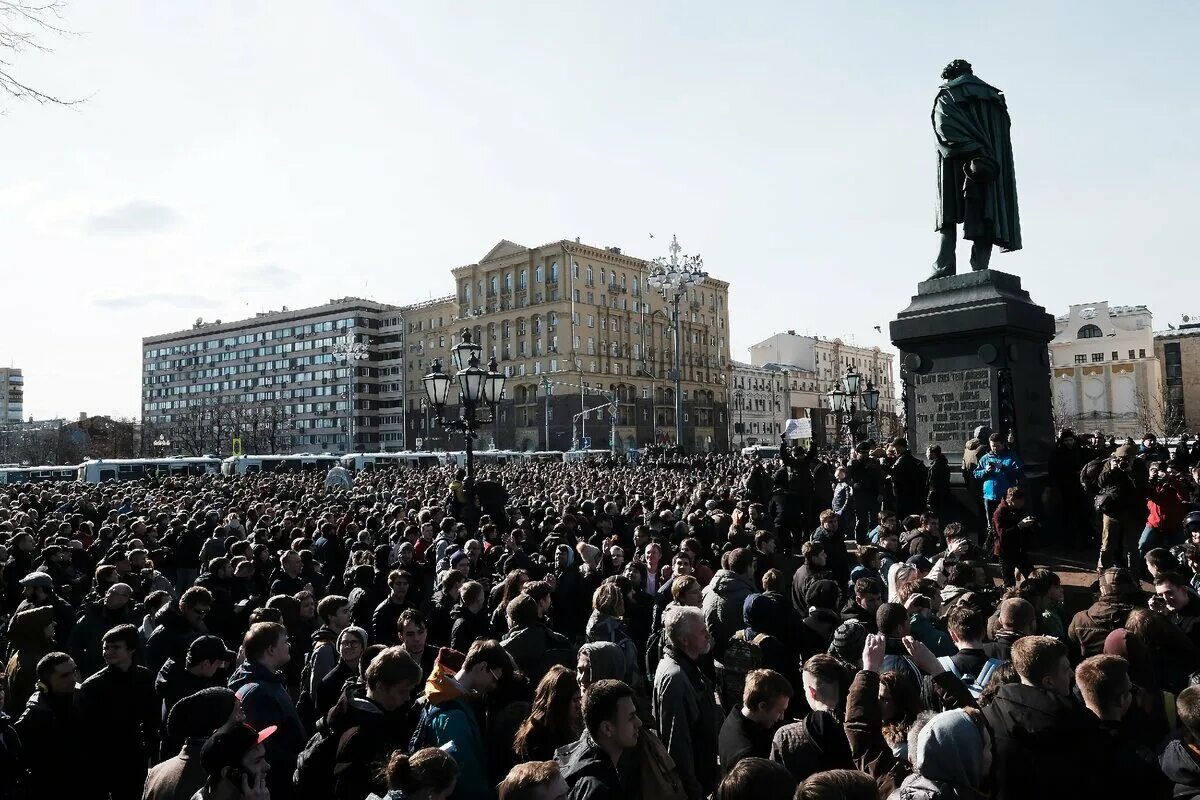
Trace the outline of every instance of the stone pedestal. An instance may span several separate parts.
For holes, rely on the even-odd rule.
[[[912,451],[920,457],[928,444],[939,444],[957,475],[965,444],[976,427],[984,424],[996,432],[1011,433],[1014,445],[1033,484],[1042,485],[1055,438],[1052,424],[1048,344],[1055,334],[1054,318],[1030,299],[1017,276],[986,270],[921,282],[909,306],[889,325],[892,342],[900,351],[900,380],[904,395],[908,437]]]

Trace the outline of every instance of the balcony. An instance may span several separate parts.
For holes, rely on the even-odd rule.
[[[610,283],[608,286],[608,291],[613,294],[623,294],[627,293],[626,288],[618,285],[619,284]]]

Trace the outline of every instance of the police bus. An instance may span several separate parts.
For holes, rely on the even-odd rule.
[[[401,452],[353,453],[342,456],[340,462],[343,467],[352,471],[373,471],[377,469],[391,467],[406,467],[413,468],[431,466],[437,466],[443,462],[437,453],[416,451],[405,451]]]
[[[238,475],[266,473],[324,472],[339,463],[339,457],[330,453],[318,454],[305,453],[290,455],[243,455],[227,457],[221,464],[221,472],[226,475]]]
[[[30,467],[10,466],[0,467],[0,484],[13,484],[49,481],[53,482],[62,481],[72,481],[77,480],[78,466],[53,466],[45,465]]]
[[[117,459],[94,459],[83,462],[76,468],[76,479],[83,482],[98,483],[109,481],[124,481],[156,476],[182,476],[216,474],[220,470],[221,460],[214,456],[199,456],[197,457],[174,457],[137,459],[133,458]]]

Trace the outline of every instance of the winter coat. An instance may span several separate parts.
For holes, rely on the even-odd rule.
[[[415,609],[416,605],[411,600],[412,595],[410,591],[403,602],[397,603],[389,596],[376,606],[371,616],[371,625],[370,629],[371,643],[392,646],[400,643],[400,637],[397,626],[400,615],[407,609]]]
[[[164,754],[176,752],[185,742],[169,739],[167,732],[167,721],[170,711],[179,700],[204,689],[224,685],[219,677],[207,678],[197,676],[188,671],[182,662],[177,662],[172,659],[165,663],[155,678],[154,689],[160,712],[159,731],[162,745],[161,750]]]
[[[983,758],[982,737],[974,722],[960,709],[939,714],[929,721],[918,737],[917,748],[913,758],[914,771],[892,796],[901,800],[984,800],[988,796],[977,789],[983,782],[982,765]]]
[[[20,739],[29,774],[31,798],[75,798],[92,796],[89,788],[94,776],[88,768],[92,766],[90,742],[82,713],[75,701],[74,695],[51,695],[39,691],[27,699],[23,712],[14,727]],[[73,764],[64,760],[65,754],[75,754],[79,760]]]
[[[929,507],[935,510],[943,508],[950,499],[950,469],[948,461],[945,455],[939,455],[934,461],[930,463],[927,469],[927,497]]]
[[[455,759],[459,767],[458,783],[451,797],[455,800],[490,800],[496,797],[494,786],[487,773],[487,755],[479,722],[462,686],[449,675],[435,671],[426,684],[426,695],[431,708],[426,740],[424,746],[441,746],[453,741],[455,748]]]
[[[1009,504],[1007,500],[1001,500],[993,515],[992,526],[995,537],[994,551],[1001,559],[1016,560],[1027,554],[1031,529],[1021,528],[1020,523],[1028,514],[1027,509],[1019,509]]]
[[[44,630],[53,620],[53,610],[44,606],[25,609],[13,616],[9,624],[7,633],[11,650],[15,651],[7,666],[7,710],[14,716],[26,707],[26,703],[34,693],[37,682],[36,667],[41,658],[54,649],[54,643],[45,637]]]
[[[235,691],[240,699],[247,722],[258,731],[273,724],[279,729],[265,742],[267,759],[278,780],[291,780],[297,756],[303,748],[307,739],[301,719],[290,695],[283,674],[271,670],[257,662],[246,661],[239,666],[229,681],[229,688]]]
[[[1096,482],[1101,494],[1109,496],[1102,509],[1103,516],[1132,521],[1143,521],[1148,517],[1147,500],[1147,474],[1144,466],[1135,462],[1130,469],[1115,468],[1107,461]]]
[[[194,628],[190,625],[179,610],[176,603],[168,603],[157,612],[155,619],[156,626],[147,643],[145,655],[146,666],[156,673],[169,658],[185,663],[187,649],[196,638],[205,635],[206,631]]]
[[[473,612],[460,603],[454,607],[451,613],[452,623],[450,646],[460,652],[466,653],[477,638],[486,638],[488,621],[484,611]]]
[[[723,651],[724,646],[738,629],[745,627],[743,608],[746,597],[757,592],[757,588],[745,577],[729,570],[721,569],[716,572],[713,579],[703,591],[702,610],[706,625],[714,640],[715,646]],[[714,656],[720,657],[720,652],[714,652]]]
[[[1073,663],[1078,663],[1084,659],[1103,652],[1105,639],[1113,631],[1124,626],[1126,619],[1134,607],[1111,596],[1102,596],[1088,608],[1077,612],[1070,623],[1067,632]]]
[[[624,682],[640,691],[645,689],[641,674],[638,649],[623,622],[619,619],[593,611],[585,629],[587,642],[611,642],[621,649],[625,661]]]
[[[1173,799],[1178,800],[1194,800],[1200,797],[1200,755],[1188,747],[1184,741],[1176,739],[1169,743],[1157,760],[1165,777],[1173,783]]]
[[[897,515],[900,519],[913,514],[919,514],[926,510],[927,492],[926,483],[927,469],[924,463],[908,452],[904,452],[896,461],[891,468],[892,486],[895,494]]]
[[[983,712],[993,734],[995,759],[992,773],[995,778],[994,800],[1054,800],[1072,796],[1072,790],[1083,782],[1083,774],[1091,766],[1079,759],[1078,743],[1084,734],[1085,712],[1068,696],[1061,696],[1042,688],[1016,683],[1002,686]]]
[[[329,727],[340,737],[336,757],[333,800],[361,800],[372,793],[382,795],[386,789],[386,781],[381,779],[378,773],[378,765],[385,763],[393,750],[406,748],[410,734],[403,719],[408,709],[387,712],[367,697],[354,697],[333,712]]]
[[[568,800],[619,800],[628,794],[617,768],[606,753],[595,743],[589,742],[586,746],[575,748],[565,766],[561,768],[562,775],[570,789]]]
[[[88,605],[71,631],[67,641],[67,650],[73,657],[79,670],[80,677],[85,679],[106,666],[102,656],[102,637],[107,631],[121,624],[132,624],[137,626],[145,612],[140,605],[130,602],[115,612],[104,607],[103,600]]]
[[[85,680],[77,692],[76,697],[92,740],[91,748],[111,769],[144,769],[148,758],[157,756],[159,749],[160,706],[154,690],[154,676],[144,667],[134,664],[126,672],[110,665]]]
[[[147,776],[142,800],[190,800],[194,794],[202,788],[207,778],[207,774],[200,763],[200,752],[206,739],[201,738],[189,740],[177,755],[150,768]]]
[[[774,733],[779,727],[764,728],[743,715],[740,707],[731,710],[724,720],[719,733],[719,755],[721,768],[727,774],[738,761],[748,757],[769,758]]]
[[[1002,454],[988,452],[979,459],[979,463],[974,472],[974,478],[982,483],[983,497],[987,500],[999,500],[1004,498],[1008,488],[1022,482],[1024,476],[1021,462],[1011,450],[1007,450]]]
[[[689,800],[699,800],[713,791],[719,781],[718,749],[720,714],[713,698],[713,685],[701,672],[694,662],[668,645],[656,669],[652,701],[654,716],[663,743],[676,766]]]
[[[0,784],[0,800],[13,800],[26,797],[29,786],[29,778],[20,738],[13,725],[14,719],[0,709],[0,774],[6,777]]]
[[[820,526],[811,534],[810,541],[818,542],[823,546],[826,556],[826,569],[833,573],[835,582],[841,587],[848,584],[850,573],[850,561],[847,553],[845,533],[848,529],[853,538],[853,530],[840,524],[836,531],[831,532]]]
[[[854,769],[849,745],[843,727],[831,713],[817,710],[800,721],[782,726],[774,734],[770,751],[770,759],[786,767],[798,783],[818,772],[834,769]]]

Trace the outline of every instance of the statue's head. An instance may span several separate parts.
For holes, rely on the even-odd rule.
[[[967,61],[960,59],[956,59],[948,64],[942,71],[941,76],[944,80],[952,80],[961,76],[973,74],[972,65]]]

